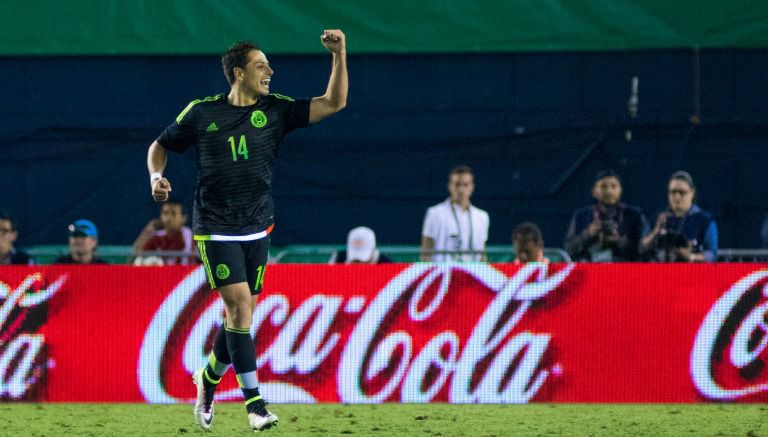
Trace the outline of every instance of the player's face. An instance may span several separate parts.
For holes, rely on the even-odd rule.
[[[618,179],[614,177],[605,177],[605,178],[598,180],[593,188],[593,197],[599,202],[605,205],[614,205],[618,203],[621,197],[622,191],[621,185]]]
[[[0,219],[0,254],[7,254],[12,248],[13,244],[17,237],[16,231],[12,229],[11,222],[7,220]]]
[[[182,211],[181,205],[175,204],[163,204],[161,211],[161,219],[164,229],[171,231],[178,231],[186,224],[186,216]]]
[[[474,190],[473,174],[467,173],[453,173],[450,177],[448,185],[448,188],[452,201],[459,204],[469,200]]]
[[[271,68],[265,54],[259,50],[254,50],[249,53],[249,61],[242,70],[242,78],[241,87],[246,90],[252,92],[256,95],[265,95],[269,94],[269,86],[271,78],[274,72]]]
[[[668,199],[670,208],[675,212],[685,213],[692,207],[695,192],[685,181],[677,179],[673,179],[669,182],[668,191]]]

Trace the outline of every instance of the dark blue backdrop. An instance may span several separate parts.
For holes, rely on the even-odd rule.
[[[764,185],[768,60],[767,50],[702,51],[699,63],[691,51],[455,55],[351,56],[349,108],[333,118],[287,137],[276,170],[277,226],[273,244],[344,242],[348,228],[367,224],[377,232],[380,243],[418,243],[424,209],[446,197],[446,173],[452,165],[467,164],[476,169],[476,205],[489,211],[491,219],[490,243],[507,244],[513,224],[529,219],[541,224],[548,246],[560,246],[572,210],[588,202],[592,174],[609,166],[625,176],[625,200],[643,207],[649,217],[665,205],[667,176],[677,169],[689,169],[699,185],[700,204],[715,215],[721,228],[721,247],[756,247],[761,220],[768,208]],[[3,151],[0,173],[3,190],[0,207],[17,217],[22,231],[20,245],[64,243],[67,223],[84,216],[98,223],[103,244],[129,244],[158,208],[150,199],[145,161],[147,145],[191,100],[227,90],[216,56],[187,57],[0,57],[5,85],[0,103],[0,145]],[[273,56],[273,91],[297,97],[322,94],[326,84],[330,58],[322,56]],[[193,153],[172,156],[166,173],[174,185],[173,195],[188,203],[192,196],[196,172]],[[639,116],[632,124],[633,141],[624,141],[631,76],[640,77]],[[688,118],[698,110],[702,121],[696,126]]]

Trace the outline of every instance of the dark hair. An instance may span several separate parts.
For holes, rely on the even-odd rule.
[[[5,212],[0,212],[0,220],[5,220],[9,222],[10,224],[11,230],[14,231],[16,230],[16,224],[14,220],[10,215]]]
[[[593,182],[593,186],[597,184],[600,180],[610,177],[617,179],[621,185],[621,179],[618,173],[611,169],[605,169],[607,170],[602,170],[597,173],[594,177]]]
[[[474,178],[474,173],[471,167],[470,167],[466,165],[460,165],[452,168],[449,173],[449,179],[452,175],[457,174],[469,174],[473,176]]]
[[[539,246],[543,247],[544,243],[542,234],[540,228],[535,223],[531,222],[524,222],[517,225],[514,229],[512,233],[512,241],[521,240],[527,240],[535,242]]]
[[[694,183],[691,175],[685,171],[681,170],[673,173],[670,177],[670,181],[675,180],[679,180],[683,181],[687,183],[691,189],[696,190],[696,187]]]
[[[174,198],[171,198],[162,204],[165,205],[178,205],[180,208],[182,214],[186,214],[185,208],[183,203],[178,200]],[[161,208],[162,210],[162,205]]]
[[[235,80],[234,68],[244,68],[248,61],[248,56],[251,51],[260,50],[258,45],[249,41],[240,41],[229,48],[221,57],[221,61],[224,74],[227,80],[230,85],[234,84]]]

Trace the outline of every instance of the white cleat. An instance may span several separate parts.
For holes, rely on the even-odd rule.
[[[279,420],[277,416],[265,408],[264,411],[267,414],[261,415],[257,413],[249,413],[249,420],[251,428],[256,432],[264,431],[269,429],[278,425]]]
[[[203,380],[203,373],[204,369],[198,369],[193,374],[193,382],[197,387],[197,396],[194,411],[195,420],[198,425],[205,430],[210,430],[214,418],[213,399],[213,394],[212,392],[208,398],[206,395]]]

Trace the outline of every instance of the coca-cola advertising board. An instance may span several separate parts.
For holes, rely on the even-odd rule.
[[[768,402],[768,266],[756,264],[551,264],[420,263],[383,265],[271,265],[267,270],[264,292],[254,312],[252,330],[255,340],[261,390],[271,402],[333,402],[356,403],[402,402],[501,403],[554,402]],[[208,288],[203,267],[43,266],[0,268],[0,400],[75,402],[190,402],[194,397],[191,372],[205,365],[215,332],[223,321],[224,303]],[[217,391],[218,400],[240,400],[241,396],[231,368]]]

